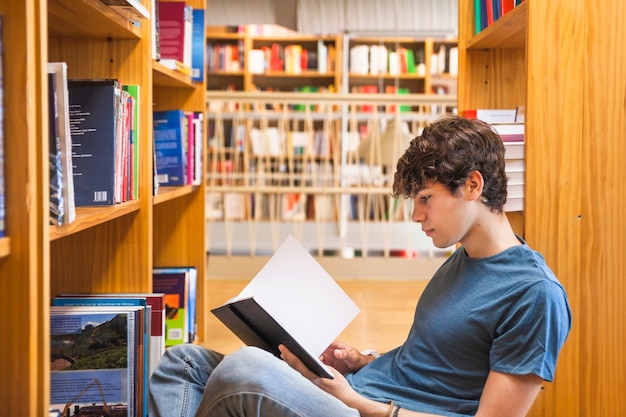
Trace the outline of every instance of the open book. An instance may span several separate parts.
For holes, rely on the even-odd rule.
[[[311,370],[321,377],[332,378],[332,374],[318,358],[360,311],[358,307],[321,266],[294,237],[289,236],[260,271],[249,283],[240,294],[223,305],[211,310],[227,327],[247,345],[259,347],[279,356],[278,345],[283,344],[302,360]]]

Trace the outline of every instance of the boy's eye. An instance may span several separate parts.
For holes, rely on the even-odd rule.
[[[428,196],[422,196],[421,195],[420,200],[422,203],[426,203],[429,200],[431,196],[430,195]]]

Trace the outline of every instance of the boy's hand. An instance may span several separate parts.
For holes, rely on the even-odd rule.
[[[335,341],[320,355],[320,360],[325,364],[333,367],[343,374],[350,372],[356,372],[368,363],[374,358],[363,355],[359,350],[342,342]]]

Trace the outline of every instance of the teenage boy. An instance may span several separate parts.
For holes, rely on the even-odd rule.
[[[433,276],[417,304],[413,324],[406,340],[401,346],[376,358],[340,342],[333,343],[322,355],[322,361],[331,367],[334,379],[319,378],[282,345],[282,361],[258,348],[246,347],[226,356],[196,345],[178,345],[168,349],[151,378],[151,417],[260,416],[274,417],[331,416],[395,417],[432,416],[522,417],[527,413],[545,381],[553,381],[558,354],[571,328],[571,314],[566,293],[540,254],[533,250],[512,229],[503,208],[507,198],[504,147],[500,138],[488,124],[447,114],[434,122],[415,138],[398,162],[393,185],[393,196],[413,199],[413,218],[437,247],[445,248],[458,243],[457,249]]]

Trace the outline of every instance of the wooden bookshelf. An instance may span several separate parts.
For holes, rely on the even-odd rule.
[[[456,75],[452,75],[443,71],[431,71],[431,63],[433,59],[433,53],[437,52],[441,46],[449,49],[457,46],[457,39],[437,39],[430,37],[418,38],[403,36],[387,36],[383,37],[369,36],[357,36],[346,34],[344,38],[344,64],[343,68],[344,76],[343,86],[345,92],[350,92],[357,88],[368,85],[375,85],[380,93],[384,93],[386,87],[405,88],[410,94],[432,94],[432,87],[438,80],[441,85],[441,78],[446,79],[445,84],[456,87]],[[363,73],[353,72],[350,64],[350,48],[361,45],[370,47],[377,46],[385,47],[388,53],[397,52],[402,49],[413,52],[416,72],[400,71],[394,74],[389,73],[388,67],[386,73]],[[423,73],[418,72],[417,68],[420,61],[424,66]],[[457,94],[455,89],[448,94]]]
[[[459,110],[474,108],[506,108],[525,104],[526,166],[525,209],[516,220],[516,228],[532,246],[543,254],[567,291],[572,309],[573,327],[559,359],[555,382],[546,384],[528,416],[566,416],[621,415],[626,407],[626,399],[622,394],[626,388],[626,360],[621,350],[626,341],[622,317],[626,316],[626,284],[623,278],[626,262],[623,251],[626,206],[619,183],[626,173],[623,159],[626,152],[626,118],[623,93],[626,89],[626,76],[622,70],[626,61],[626,54],[621,46],[626,40],[626,15],[621,0],[609,0],[602,3],[601,13],[591,16],[584,10],[591,10],[597,5],[589,0],[556,0],[548,3],[535,0],[528,0],[479,33],[475,35],[473,0],[459,0],[459,55],[458,100]]]
[[[306,86],[328,87],[332,84],[335,92],[352,92],[352,87],[376,84],[380,93],[384,93],[385,86],[406,87],[411,94],[429,94],[434,84],[443,84],[455,87],[456,75],[430,73],[432,53],[443,44],[449,48],[456,46],[457,39],[418,38],[403,36],[355,36],[348,34],[318,36],[295,33],[267,36],[252,33],[251,26],[246,26],[239,33],[223,32],[230,28],[208,28],[206,34],[207,44],[216,47],[227,45],[232,48],[238,48],[238,55],[243,63],[237,70],[213,68],[209,65],[210,79],[207,85],[209,90],[255,91],[256,89],[278,91],[293,91],[299,87]],[[334,48],[334,67],[325,73],[314,70],[304,70],[300,73],[264,69],[263,73],[254,73],[250,68],[250,53],[251,49],[270,48],[274,43],[283,47],[290,45],[300,45],[304,50],[314,51],[319,41]],[[358,74],[350,72],[349,48],[355,45],[384,45],[391,51],[404,48],[423,52],[425,68],[425,73],[421,75],[415,73],[383,74]],[[448,93],[454,96],[455,90]]]
[[[0,397],[4,414],[37,417],[47,415],[50,395],[50,361],[49,303],[52,297],[61,292],[151,292],[153,266],[195,266],[198,270],[198,307],[202,312],[206,255],[204,237],[204,182],[199,186],[162,189],[162,194],[153,197],[153,175],[152,112],[154,108],[182,108],[186,110],[204,111],[205,82],[195,83],[154,63],[151,57],[151,26],[149,20],[134,25],[99,0],[0,0],[0,13],[3,17],[4,61],[4,96],[11,106],[5,106],[5,166],[7,213],[7,237],[0,239],[0,277],[3,287],[0,297],[0,312],[6,318],[2,327],[9,341],[0,346]],[[139,199],[110,207],[79,207],[76,222],[61,227],[49,226],[48,211],[49,198],[47,160],[48,117],[46,64],[50,61],[67,61],[69,78],[118,78],[125,84],[140,85]],[[200,342],[205,335],[203,318],[200,313],[198,324]],[[196,8],[205,8],[202,0],[188,0]],[[150,9],[150,2],[143,2]]]

